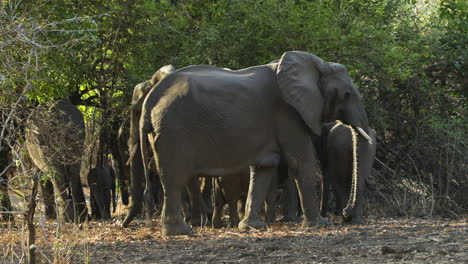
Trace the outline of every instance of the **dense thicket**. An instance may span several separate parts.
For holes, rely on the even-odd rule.
[[[328,60],[345,64],[363,96],[372,127],[378,132],[378,147],[375,176],[369,181],[376,187],[370,192],[371,204],[385,205],[385,210],[372,207],[375,212],[423,215],[438,214],[459,215],[466,212],[468,199],[464,192],[468,189],[467,166],[467,138],[468,124],[466,106],[468,71],[468,4],[461,0],[420,1],[397,0],[328,0],[314,1],[298,0],[226,1],[190,0],[168,1],[140,0],[115,1],[70,0],[42,1],[3,1],[0,33],[0,56],[2,63],[0,74],[2,109],[10,109],[26,86],[29,98],[42,102],[69,95],[74,103],[97,107],[104,130],[100,143],[105,141],[126,114],[132,89],[135,84],[148,79],[159,67],[171,63],[178,68],[191,64],[208,64],[235,69],[269,62],[279,58],[285,50],[304,50]]]

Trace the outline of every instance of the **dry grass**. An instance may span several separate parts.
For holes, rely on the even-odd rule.
[[[462,263],[468,259],[468,224],[466,219],[459,220],[410,218],[394,219],[368,219],[368,224],[364,226],[342,225],[339,219],[334,219],[334,225],[324,228],[301,229],[298,224],[276,224],[266,231],[241,232],[236,229],[195,228],[192,236],[162,237],[158,221],[154,221],[151,226],[147,226],[141,221],[137,221],[124,230],[118,222],[88,222],[80,225],[64,224],[48,221],[39,224],[37,238],[38,258],[41,263],[183,263],[187,262],[204,263],[212,262],[221,263],[239,262],[246,263],[348,263],[351,258],[353,263],[391,263],[396,262],[419,263]],[[1,227],[0,250],[2,254],[1,263],[21,263],[24,259],[24,240],[27,236],[22,226],[4,225]]]

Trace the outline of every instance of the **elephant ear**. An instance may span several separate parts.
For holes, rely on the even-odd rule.
[[[151,89],[152,88],[159,82],[170,74],[174,72],[176,68],[172,65],[167,65],[162,67],[154,73],[150,81],[144,82],[136,85],[134,89],[132,103],[132,108],[140,110],[143,102],[146,97],[146,96]]]
[[[151,88],[168,75],[175,71],[175,67],[172,65],[166,65],[162,67],[151,77],[150,84]]]
[[[323,110],[325,101],[320,86],[320,78],[328,63],[318,57],[307,52],[295,51],[290,51],[284,53],[280,60],[277,70],[277,79],[280,91],[283,98],[287,103],[295,108],[310,129],[317,135],[321,134]]]

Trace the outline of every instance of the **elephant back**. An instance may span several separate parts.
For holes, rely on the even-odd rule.
[[[30,156],[36,166],[42,171],[46,171],[55,164],[75,164],[80,162],[84,144],[84,121],[81,112],[68,100],[60,100],[49,106],[40,106],[36,108],[27,123],[27,127],[25,136],[26,140],[26,146]]]

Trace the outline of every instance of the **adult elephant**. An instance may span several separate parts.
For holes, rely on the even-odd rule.
[[[103,219],[107,220],[111,218],[111,200],[114,213],[116,209],[116,200],[115,196],[116,186],[116,177],[115,172],[113,168],[107,165],[98,165],[89,171],[87,177],[88,185],[90,189],[90,196],[91,214],[93,218],[98,219]]]
[[[113,140],[113,144],[111,144],[111,149],[112,155],[116,163],[118,171],[116,174],[118,185],[118,187],[123,205],[128,205],[129,201],[130,168],[127,164],[129,157],[128,149],[129,129],[129,119],[125,119],[119,125],[114,127],[116,131],[112,132],[117,132]]]
[[[376,148],[375,132],[367,127],[372,142],[370,142],[361,137],[357,137],[355,132],[349,127],[339,122],[334,122],[324,126],[321,143],[322,154],[321,154],[324,171],[322,190],[321,214],[326,216],[330,190],[330,186],[335,195],[336,208],[342,215],[345,222],[350,221],[355,224],[364,224],[363,213],[364,198],[366,183],[374,163]]]
[[[63,100],[58,100],[49,107],[39,107],[28,121],[26,133],[26,145],[30,156],[35,166],[50,176],[58,201],[57,201],[60,211],[59,217],[67,221],[79,222],[87,219],[87,209],[80,176],[81,157],[84,146],[85,137],[83,116],[79,110],[67,99]]]
[[[129,211],[123,223],[123,226],[127,226],[130,221],[137,215],[141,213],[143,208],[143,202],[144,186],[145,182],[143,164],[140,153],[139,130],[139,122],[141,115],[143,102],[151,88],[168,75],[175,71],[175,67],[172,65],[166,65],[157,70],[149,81],[138,84],[134,87],[130,111],[131,111],[128,142],[129,154],[128,164],[130,168],[130,193],[131,199]],[[158,197],[157,188],[153,193],[154,197]],[[159,181],[159,179],[153,179],[157,175],[153,175],[152,180]],[[152,186],[156,185],[156,181]],[[122,131],[121,134],[126,133]]]
[[[5,139],[5,142],[0,142],[0,217],[1,221],[9,221],[13,220],[13,215],[8,212],[12,211],[12,207],[10,199],[8,190],[9,176],[12,166],[12,162],[10,156],[10,152],[11,150]]]
[[[164,200],[162,216],[162,231],[164,235],[191,234],[191,229],[183,220],[181,212],[181,192],[186,184],[199,175],[223,176],[235,173],[250,166],[250,183],[244,218],[238,228],[263,228],[267,226],[260,218],[261,207],[266,197],[269,184],[281,157],[285,158],[296,181],[304,215],[302,226],[324,225],[328,221],[320,216],[319,203],[314,191],[319,172],[310,137],[310,133],[321,134],[322,123],[338,119],[355,127],[368,128],[368,121],[357,89],[343,65],[326,62],[313,54],[297,51],[285,52],[279,62],[233,71],[205,65],[190,66],[176,71],[161,81],[148,94],[143,104],[140,126],[141,150],[147,185],[145,191],[151,191],[146,155],[149,144],[155,156],[157,170],[164,190]]]

